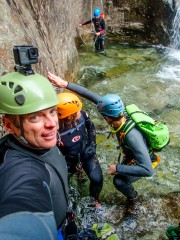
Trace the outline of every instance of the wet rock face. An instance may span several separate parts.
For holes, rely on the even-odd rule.
[[[77,1],[65,0],[60,1],[56,0],[49,1],[45,0],[9,0],[0,2],[0,21],[1,25],[0,30],[0,72],[13,70],[14,62],[12,51],[14,45],[28,45],[26,44],[37,46],[39,50],[39,64],[32,67],[42,74],[46,74],[47,68],[54,72],[59,73],[66,72],[69,64],[74,66],[74,72],[77,65],[77,52],[74,40],[76,33],[76,28],[79,21],[79,11],[82,7],[82,1],[78,0]]]
[[[78,56],[76,47],[77,41],[77,27],[80,22],[90,19],[92,12],[95,7],[100,7],[105,13],[105,18],[108,32],[107,33],[108,37],[114,35],[119,38],[117,39],[138,42],[148,42],[148,43],[168,45],[171,33],[172,21],[175,15],[174,9],[177,9],[178,0],[141,0],[137,1],[131,0],[126,0],[86,1],[78,0],[74,1],[70,0],[8,0],[4,1],[0,1],[0,65],[0,75],[4,72],[13,71],[14,61],[12,51],[14,45],[33,45],[38,47],[39,51],[39,63],[32,67],[45,76],[47,69],[62,76],[65,74],[66,79],[74,79],[78,68]]]
[[[164,45],[168,45],[171,34],[172,22],[172,18],[173,20],[175,14],[174,5],[162,0],[156,1],[157,0],[148,1],[150,0],[138,1],[131,0],[127,1],[123,0],[119,1],[115,0],[109,0],[106,5],[107,9],[107,20],[108,28],[111,33],[118,34],[122,40],[125,40],[133,42],[137,42],[144,41],[155,44],[159,44],[160,43]]]

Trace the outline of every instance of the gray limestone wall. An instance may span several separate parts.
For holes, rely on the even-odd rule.
[[[137,1],[131,0],[87,0],[85,1],[79,0],[0,0],[0,75],[4,72],[13,71],[14,61],[12,51],[14,45],[33,45],[38,47],[39,51],[39,63],[32,67],[45,76],[48,69],[70,80],[75,79],[78,68],[78,55],[77,48],[79,41],[77,25],[81,22],[91,18],[94,7],[99,7],[104,11],[107,28],[107,36],[114,36],[122,40],[138,42],[148,42],[148,43],[168,45],[172,20],[175,14],[174,6],[178,3],[178,0],[141,0]]]
[[[171,33],[172,21],[175,15],[175,3],[170,3],[165,0],[143,0],[139,1],[129,0],[128,1],[124,0],[119,1],[117,0],[109,0],[107,3],[107,23],[109,31],[114,35],[119,35],[119,39],[135,43],[139,43],[160,44],[167,46],[169,44],[169,40]]]
[[[79,0],[74,1],[70,0],[8,0],[0,1],[0,73],[12,71],[14,66],[14,61],[12,51],[14,45],[27,45],[27,44],[36,46],[39,50],[39,63],[35,66],[32,67],[39,70],[37,71],[45,76],[47,68],[54,72],[62,74],[68,70],[69,66],[73,66],[72,73],[75,72],[77,65],[77,58],[78,56],[74,38],[77,34],[76,28],[79,21],[79,9],[82,9],[82,5],[83,1]]]

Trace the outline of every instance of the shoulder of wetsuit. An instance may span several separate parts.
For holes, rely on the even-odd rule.
[[[82,119],[83,117],[86,121],[88,117],[89,118],[87,113],[83,110],[81,110]]]

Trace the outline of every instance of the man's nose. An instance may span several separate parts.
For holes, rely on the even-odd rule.
[[[45,126],[48,127],[52,127],[57,126],[58,122],[58,121],[57,117],[47,116],[45,120]]]

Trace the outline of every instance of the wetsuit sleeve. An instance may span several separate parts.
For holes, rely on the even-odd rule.
[[[69,82],[67,86],[67,90],[68,89],[76,93],[82,97],[92,102],[93,102],[96,106],[98,102],[100,97],[101,97],[101,96],[93,92],[82,86],[72,83]]]
[[[89,20],[80,24],[85,25],[92,23],[92,20]]]
[[[144,139],[143,136],[140,131],[135,128],[133,128],[126,136],[126,144],[130,147],[133,152],[136,162],[137,160],[136,164],[128,165],[121,164],[117,164],[116,169],[119,174],[125,174],[133,176],[144,177],[152,176],[154,172],[152,166],[151,160],[150,157],[149,152]]]
[[[96,132],[94,124],[91,120],[87,113],[86,114],[83,110],[82,112],[83,116],[85,120],[85,124],[87,131],[88,137],[88,141],[89,143],[94,142],[96,145]]]

